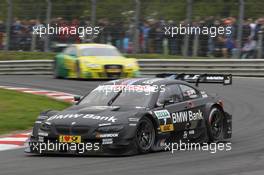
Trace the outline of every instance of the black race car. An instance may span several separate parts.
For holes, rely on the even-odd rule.
[[[202,75],[184,74],[161,74],[154,78],[141,78],[114,80],[99,86],[87,95],[83,97],[75,97],[77,103],[68,109],[61,111],[48,111],[44,112],[40,115],[35,123],[32,134],[26,143],[25,152],[46,154],[50,153],[75,154],[79,154],[127,155],[162,150],[166,144],[173,142],[186,142],[203,143],[224,141],[231,138],[232,130],[232,116],[223,109],[223,101],[216,97],[208,95],[206,92],[198,90],[197,88],[189,83],[218,83],[228,85],[232,83],[232,76],[228,75],[206,74]]]

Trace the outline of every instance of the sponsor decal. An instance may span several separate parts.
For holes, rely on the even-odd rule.
[[[117,137],[120,135],[117,133],[110,133],[108,134],[96,134],[96,138],[110,138]]]
[[[190,134],[192,135],[196,132],[194,130],[190,130],[189,133]]]
[[[160,125],[160,131],[163,132],[167,132],[175,130],[174,129],[174,128],[173,124],[168,124],[166,125]]]
[[[185,75],[184,78],[186,80],[196,80],[201,76],[199,75],[192,75],[194,76],[189,75]]]
[[[160,110],[158,111],[154,111],[154,112],[158,119],[164,119],[171,118],[170,115],[169,111],[167,110]]]
[[[139,120],[139,118],[129,118],[127,119],[131,122],[138,122]]]
[[[208,80],[224,80],[224,77],[220,76],[209,76],[205,78]]]
[[[136,126],[138,124],[134,123],[130,123],[129,126]]]
[[[174,125],[173,127],[172,120],[170,114],[168,110],[160,110],[158,111],[154,111],[155,115],[156,115],[160,122],[160,131],[163,132],[167,132],[175,130],[174,129]]]
[[[112,124],[110,123],[102,123],[98,125],[99,127],[104,126],[108,126]]]
[[[128,121],[132,123],[129,123],[129,126],[137,126],[137,122],[139,121],[139,118],[128,118]]]
[[[48,119],[46,120],[49,121],[57,119],[66,119],[75,118],[73,119],[80,118],[87,119],[102,120],[110,122],[114,122],[113,123],[117,121],[117,117],[116,119],[115,116],[102,116],[91,114],[64,114],[60,115],[55,115],[51,117]]]
[[[211,81],[209,80],[214,81],[221,81],[225,80],[224,76],[218,75],[214,75],[210,76],[205,76],[204,78],[206,79],[204,80]],[[200,75],[185,75],[184,78],[186,80],[196,80],[200,77],[202,76]]]
[[[113,139],[112,138],[108,138],[106,139],[102,139],[102,145],[106,145],[113,144]]]
[[[196,80],[200,77],[202,76],[200,75],[186,75],[185,74],[184,79],[189,80]],[[206,78],[205,76],[206,80],[224,80],[224,77],[222,76],[206,76]]]
[[[189,96],[196,95],[196,91],[193,89],[189,90],[188,90],[184,92],[185,97],[186,96]]]
[[[76,136],[64,135],[60,135],[59,138],[59,142],[66,143],[81,143],[81,136]]]
[[[190,121],[201,120],[203,119],[203,114],[199,109],[197,112],[189,111],[184,111],[180,112],[172,113],[172,119],[173,123],[181,123]]]

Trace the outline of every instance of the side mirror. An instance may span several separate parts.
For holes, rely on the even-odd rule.
[[[79,102],[81,100],[81,96],[74,96],[74,100],[75,102]]]

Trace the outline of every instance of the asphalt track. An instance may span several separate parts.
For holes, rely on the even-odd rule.
[[[208,92],[217,93],[223,97],[227,110],[233,114],[233,127],[232,150],[228,152],[218,152],[214,154],[208,152],[190,151],[183,152],[179,151],[173,154],[170,152],[162,152],[136,156],[124,157],[61,157],[51,156],[47,157],[39,156],[28,156],[24,154],[22,149],[4,151],[0,152],[0,175],[13,174],[26,175],[31,174],[42,175],[47,174],[66,175],[70,175],[74,174],[79,175],[102,174],[115,175],[119,174],[132,175],[148,174],[155,175],[184,174],[205,175],[210,174],[214,175],[218,174],[228,175],[232,174],[249,175],[264,175],[264,79],[254,79],[240,78],[234,80],[233,86],[209,85],[200,87],[205,88]],[[83,95],[101,82],[94,81],[56,80],[48,76],[0,76],[0,85],[7,85],[48,89]]]

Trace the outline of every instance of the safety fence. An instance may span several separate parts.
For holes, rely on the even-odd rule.
[[[56,45],[61,44],[84,43],[91,42],[112,44],[118,48],[122,53],[150,53],[176,55],[180,55],[186,57],[205,57],[244,58],[248,59],[255,58],[264,58],[264,15],[263,11],[264,1],[256,0],[219,0],[215,1],[209,0],[180,0],[174,1],[150,0],[146,1],[140,0],[84,0],[80,1],[74,0],[6,0],[2,0],[0,4],[0,43],[0,49],[9,50],[32,51],[58,51]],[[95,27],[100,27],[100,32],[96,35],[92,32],[85,32],[84,28],[92,31]]]

